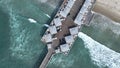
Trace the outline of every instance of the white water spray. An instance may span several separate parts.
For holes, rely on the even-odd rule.
[[[109,68],[120,68],[120,53],[118,53],[110,49],[96,41],[92,39],[92,38],[81,32],[79,32],[78,36],[84,41],[85,47],[89,49],[90,54],[91,58],[94,62],[96,64],[99,66],[100,66],[100,68],[106,67],[107,66]]]
[[[28,18],[28,21],[32,23],[37,23],[37,21],[31,18]]]
[[[45,15],[49,18],[51,18],[50,15],[46,14]]]
[[[45,3],[49,0],[37,0],[40,1],[41,3]]]

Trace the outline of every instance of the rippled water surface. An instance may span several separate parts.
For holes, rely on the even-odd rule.
[[[99,14],[95,14],[95,15],[92,21],[91,22],[90,26],[83,26],[82,30],[82,34],[81,31],[78,36],[78,38],[73,45],[73,47],[70,52],[68,56],[63,56],[65,55],[58,54],[54,56],[53,57],[49,63],[47,67],[48,68],[52,68],[54,66],[56,68],[119,68],[120,66],[120,59],[119,61],[120,55],[120,41],[119,43],[120,37],[120,24],[112,21],[104,16],[103,16]]]
[[[0,68],[38,68],[45,55],[47,52],[46,46],[39,40],[41,39],[43,32],[44,34],[45,29],[43,25],[45,23],[49,23],[49,22],[53,17],[53,16],[58,8],[58,7],[60,4],[60,0],[0,0]],[[82,33],[83,31],[83,35],[79,36],[75,42],[68,56],[64,56],[63,54],[58,54],[54,55],[52,59],[50,61],[47,66],[47,68],[101,68],[99,67],[106,68],[114,68],[116,67],[112,67],[112,64],[117,66],[119,61],[119,60],[116,61],[117,58],[119,58],[120,46],[120,41],[119,43],[120,37],[120,24],[115,23],[110,20],[107,18],[98,14],[97,13],[91,22],[90,26],[83,26]],[[111,55],[118,54],[118,56],[114,57],[106,57],[109,55],[105,54],[110,52],[108,51],[112,52]],[[31,18],[37,21],[37,23],[33,23],[28,20],[28,18]],[[98,58],[102,56],[101,55],[105,58],[104,59],[100,58],[100,59]],[[94,46],[96,46],[95,48],[90,48]],[[106,62],[106,61],[110,61],[111,63]],[[99,49],[97,50],[93,50],[97,48]],[[105,52],[103,52],[101,54],[101,50]],[[84,38],[88,38],[87,40]],[[108,59],[110,60],[106,60],[106,58]]]
[[[44,29],[43,25],[44,23],[48,23],[49,20],[52,19],[52,18],[56,11],[60,3],[60,1],[58,0],[52,0],[48,2],[42,2],[45,0],[0,0],[0,68],[33,68],[38,67],[39,63],[40,64],[44,57],[47,51],[45,45],[40,41],[41,37],[45,30]],[[28,18],[31,18],[37,21],[37,23],[33,23],[29,21],[28,22]]]

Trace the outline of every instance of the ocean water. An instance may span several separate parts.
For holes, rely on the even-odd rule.
[[[81,31],[78,35],[78,38],[73,45],[73,47],[70,52],[68,56],[64,56],[63,54],[57,54],[53,56],[53,57],[50,61],[47,66],[47,68],[53,68],[51,67],[58,68],[119,68],[120,66],[120,59],[119,61],[120,55],[120,48],[119,50],[120,46],[120,41],[119,43],[120,37],[120,24],[112,21],[108,18],[104,16],[99,14],[95,14],[95,15],[91,22],[90,26],[83,26],[83,27]]]
[[[83,32],[94,39],[95,40],[102,44],[115,51],[120,53],[120,40],[119,42],[120,38],[120,23],[116,22],[115,22],[104,16],[99,14],[96,14],[91,22],[91,23],[89,27],[84,26],[82,30],[82,32]]]
[[[44,33],[45,29],[43,25],[45,23],[49,23],[49,22],[52,18],[56,12],[56,9],[57,11],[59,4],[60,6],[60,1],[58,0],[53,0],[48,2],[43,0],[0,0],[0,68],[37,68],[40,64],[47,52],[46,46],[40,41],[43,33]],[[33,23],[29,21],[28,22],[28,18],[31,18],[37,21],[37,23]]]
[[[58,54],[54,55],[50,61],[47,66],[47,68],[99,68],[97,65],[93,64],[91,59],[90,54],[87,48],[85,48],[84,43],[82,40],[83,39],[77,38],[77,40],[75,42],[73,47],[68,55],[66,56],[62,54]]]
[[[48,24],[53,17],[59,6],[61,0],[0,0],[0,68],[38,68],[38,67],[42,61],[47,52],[46,46],[40,41],[41,38],[46,28],[43,26],[44,22]],[[75,42],[68,56],[64,56],[63,54],[58,54],[54,55],[50,61],[47,66],[47,68],[119,68],[120,66],[120,59],[119,61],[120,56],[119,51],[120,53],[120,41],[119,43],[120,37],[120,24],[118,24],[99,14],[95,14],[95,16],[91,22],[90,26],[83,26],[82,32],[79,33],[79,36]],[[37,23],[33,23],[29,21],[28,22],[28,18],[31,18],[37,21]]]
[[[92,60],[94,64],[98,65],[100,68],[119,68],[120,66],[120,58],[119,60],[120,56],[120,53],[118,53],[113,50],[112,50],[104,45],[96,41],[87,35],[81,32],[80,31],[78,35],[84,42],[85,48],[89,49],[89,52]]]

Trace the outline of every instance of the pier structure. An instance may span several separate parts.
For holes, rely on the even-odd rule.
[[[93,12],[92,14],[91,10],[95,2],[95,0],[64,0],[64,1],[61,6],[54,18],[51,22],[48,28],[43,36],[41,40],[45,43],[46,43],[48,48],[48,52],[42,63],[39,68],[45,68],[47,64],[50,60],[50,59],[54,54],[58,53],[62,53],[66,55],[67,55],[72,47],[72,45],[74,42],[81,28],[81,25],[85,25],[89,23],[90,20],[93,15]]]

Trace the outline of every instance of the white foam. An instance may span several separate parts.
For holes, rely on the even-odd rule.
[[[32,23],[37,23],[37,21],[31,18],[28,18],[28,21]]]
[[[99,28],[101,31],[105,31],[106,29],[110,29],[112,32],[118,36],[120,35],[120,23],[112,21],[112,20],[100,14],[96,13],[94,19],[92,21],[91,26],[95,28]]]
[[[45,3],[49,0],[37,0],[40,1],[41,3]]]
[[[49,27],[49,25],[48,24],[44,24],[45,27]]]
[[[49,18],[51,18],[50,15],[46,14],[45,15]]]
[[[120,53],[118,53],[110,49],[96,41],[92,39],[92,38],[81,32],[79,32],[78,36],[84,41],[85,47],[89,49],[90,54],[91,58],[95,64],[98,64],[96,65],[100,66],[100,68],[106,67],[107,66],[109,68],[120,68]]]

